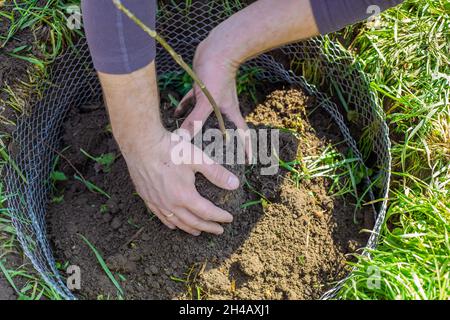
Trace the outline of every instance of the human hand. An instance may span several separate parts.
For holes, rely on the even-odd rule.
[[[236,71],[238,66],[225,58],[212,53],[214,50],[213,45],[205,41],[198,46],[193,63],[193,68],[198,77],[205,85],[215,100],[222,114],[235,125],[238,130],[237,132],[244,146],[247,157],[250,160],[251,150],[251,141],[246,135],[249,128],[245,120],[240,111],[238,97],[236,87]],[[175,112],[175,116],[181,116],[187,109],[193,99],[196,105],[181,125],[181,129],[187,130],[192,138],[199,132],[213,111],[211,104],[197,85],[194,85],[193,89],[189,91],[181,101]],[[195,121],[201,123],[201,126],[195,125]]]
[[[195,173],[200,172],[210,181],[222,189],[232,190],[238,188],[239,184],[238,178],[223,167],[215,163],[210,159],[199,149],[187,141],[178,136],[163,129],[156,129],[159,130],[148,135],[152,141],[143,141],[139,139],[134,140],[136,145],[122,148],[122,152],[127,163],[130,174],[138,193],[152,212],[168,227],[172,229],[178,228],[197,237],[202,231],[218,235],[223,233],[224,229],[219,223],[230,223],[233,219],[231,214],[219,208],[199,194],[195,187]],[[176,164],[172,158],[172,150],[177,143],[183,144],[176,147],[190,150],[193,159],[204,159],[201,164]]]
[[[219,106],[221,112],[240,129],[246,130],[247,126],[240,112],[236,88],[235,76],[239,65],[260,54],[277,47],[317,35],[319,31],[315,22],[310,0],[288,0],[282,1],[260,0],[252,3],[222,22],[211,31],[206,39],[201,42],[196,51],[193,64],[194,70],[209,90]],[[181,113],[186,107],[186,101],[192,98],[196,98],[196,106],[181,127],[190,131],[193,137],[196,133],[194,129],[194,121],[205,121],[211,113],[212,109],[206,98],[197,87],[185,97],[176,112]],[[247,157],[251,160],[251,145],[249,141],[245,142]]]
[[[195,173],[200,172],[213,183],[222,188],[230,190],[238,188],[239,184],[238,178],[221,166],[212,162],[202,151],[177,135],[169,132],[162,126],[159,109],[158,89],[156,83],[156,75],[155,64],[151,63],[144,68],[130,74],[122,75],[114,75],[99,73],[110,118],[113,134],[127,163],[130,174],[138,193],[146,204],[165,225],[172,229],[179,228],[193,235],[199,235],[202,231],[217,234],[223,233],[223,229],[219,223],[232,222],[232,216],[209,201],[200,196],[195,187]],[[187,150],[194,158],[190,160],[202,159],[205,161],[186,161],[180,164],[176,164],[172,156],[174,146],[179,150]]]

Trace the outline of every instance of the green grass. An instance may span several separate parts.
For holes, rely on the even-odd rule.
[[[18,58],[26,60],[37,65],[42,69],[47,64],[56,58],[63,50],[65,46],[72,44],[74,34],[82,35],[80,30],[72,30],[67,26],[68,7],[75,5],[79,5],[79,0],[52,0],[46,1],[32,0],[20,1],[14,0],[5,2],[0,13],[1,22],[9,25],[9,31],[5,34],[0,34],[0,48],[3,48],[16,37],[20,35],[24,30],[30,29],[37,39],[41,38],[36,33],[48,31],[47,39],[49,40],[44,43],[36,43],[14,48],[8,52]],[[39,51],[39,57],[32,53],[33,44]]]
[[[341,293],[343,298],[372,299],[435,299],[448,300],[450,293],[450,223],[450,210],[448,194],[438,189],[429,189],[429,185],[424,185],[422,191],[410,191],[407,195],[402,191],[394,191],[388,215],[388,220],[392,225],[389,229],[385,228],[381,245],[375,250],[371,252],[372,259],[362,258],[357,265],[357,271],[353,274]],[[375,269],[378,273],[379,283],[374,287],[368,286],[374,274]]]
[[[45,283],[40,277],[34,273],[30,273],[29,268],[31,266],[22,266],[16,267],[9,269],[4,265],[4,261],[0,260],[0,274],[4,274],[3,275],[14,290],[16,292],[18,300],[39,300],[41,299],[60,300],[62,299],[60,295],[52,288]],[[22,284],[19,286],[16,284],[14,279],[18,279]]]
[[[198,276],[203,272],[208,262],[202,263],[196,263],[189,267],[182,277],[174,276],[169,276],[171,281],[184,284],[186,291],[184,297],[190,300],[206,300],[208,297],[208,293],[203,289],[198,280]]]
[[[110,153],[102,154],[96,157],[89,154],[89,153],[82,149],[80,149],[81,153],[101,166],[103,172],[108,173],[110,172],[112,164],[113,164],[116,159],[116,155],[114,153]]]
[[[357,57],[372,80],[372,86],[383,99],[392,136],[393,176],[387,222],[382,228],[380,245],[371,254],[371,259],[361,258],[356,265],[357,270],[346,284],[340,296],[347,299],[450,299],[450,255],[449,230],[450,219],[450,79],[450,6],[447,0],[407,0],[403,5],[383,14],[381,28],[374,30],[361,29],[349,47],[357,52]],[[367,286],[373,279],[374,269],[381,278],[380,286]]]
[[[94,254],[98,262],[102,269],[116,288],[117,290],[119,299],[122,299],[124,296],[124,292],[122,288],[117,280],[108,267],[102,256],[98,250],[96,248],[87,238],[80,234],[79,233],[80,238],[85,242]]]
[[[16,232],[12,225],[10,215],[5,205],[7,199],[3,189],[3,185],[0,180],[0,275],[9,283],[16,293],[19,300],[28,300],[43,299],[60,300],[61,298],[57,292],[46,284],[32,269],[31,265],[28,263],[24,265],[14,265],[8,258],[12,255],[18,256],[21,261],[23,253],[18,248],[18,244],[16,238]],[[2,163],[0,163],[1,168]]]
[[[285,169],[291,172],[293,181],[297,186],[303,181],[318,178],[324,178],[329,179],[333,182],[329,191],[336,196],[342,196],[349,194],[358,200],[358,186],[366,175],[358,163],[358,159],[351,156],[351,154],[345,156],[336,150],[335,146],[329,145],[317,156],[309,156],[300,158],[292,161],[286,162],[280,159],[280,166]]]
[[[85,178],[78,175],[74,175],[75,180],[76,180],[84,184],[89,191],[91,192],[100,194],[109,199],[112,197],[108,194],[108,193],[97,186],[93,183],[88,180],[85,179]]]
[[[82,35],[81,31],[76,29],[72,30],[67,26],[67,17],[71,14],[67,9],[79,4],[80,0],[51,0],[47,1],[31,0],[6,0],[0,10],[0,24],[9,26],[8,32],[0,34],[0,52],[14,58],[17,62],[22,61],[28,62],[29,67],[25,74],[21,75],[16,84],[2,84],[0,91],[7,97],[1,102],[6,106],[20,113],[24,112],[23,107],[30,99],[41,97],[48,80],[48,67],[68,46],[72,45],[77,38]],[[16,39],[28,39],[27,44],[14,45]],[[0,119],[0,121],[14,122],[14,119]]]

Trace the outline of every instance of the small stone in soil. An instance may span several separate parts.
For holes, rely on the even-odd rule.
[[[151,266],[147,268],[146,268],[145,272],[146,270],[146,273],[154,275],[158,274],[159,272],[158,268],[155,266],[153,265]]]
[[[112,220],[111,225],[111,227],[115,230],[119,229],[121,227],[122,223],[120,219],[121,218],[116,217]]]

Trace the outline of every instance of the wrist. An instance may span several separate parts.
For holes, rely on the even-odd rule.
[[[100,73],[99,74],[110,119],[113,134],[123,153],[139,151],[137,149],[143,146],[151,146],[159,142],[166,131],[163,126],[160,119],[159,102],[159,94],[156,82],[156,76],[155,65],[152,61],[148,66],[128,74],[116,75]]]
[[[163,138],[167,131],[163,126],[160,121],[153,121],[147,118],[147,122],[145,118],[133,119],[123,119],[119,121],[115,121],[111,120],[111,126],[114,137],[120,148],[123,153],[131,153],[157,145]]]
[[[234,76],[242,62],[239,56],[232,49],[228,44],[228,46],[216,36],[214,30],[213,30],[208,37],[203,40],[198,46],[196,52],[194,60],[194,69],[199,69],[201,63],[207,64],[207,67],[214,66],[219,69],[222,75]]]

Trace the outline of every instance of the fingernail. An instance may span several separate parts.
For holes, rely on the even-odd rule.
[[[238,178],[236,176],[232,175],[228,178],[228,185],[231,189],[235,189],[239,187],[240,183]]]

